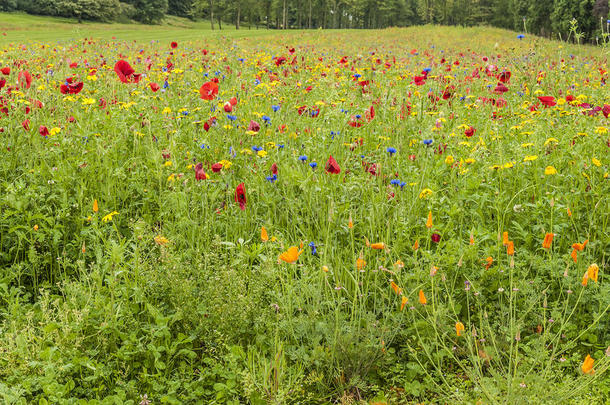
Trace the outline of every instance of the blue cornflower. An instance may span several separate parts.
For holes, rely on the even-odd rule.
[[[278,177],[276,176],[278,175],[274,174],[270,176],[268,176],[267,175],[266,180],[272,183],[276,181]]]
[[[423,69],[424,72],[429,73],[432,69],[429,67],[427,67]]]
[[[433,143],[433,139],[426,139],[422,141],[424,142],[423,143],[426,145],[431,145]]]
[[[330,133],[332,136],[339,135],[340,133],[340,131],[331,131]]]
[[[262,82],[258,79],[255,79],[254,83],[256,84],[254,85],[258,85]]]
[[[402,182],[401,180],[400,184],[401,190],[407,183],[406,182]]]
[[[169,85],[168,81],[165,81],[163,85],[164,90],[165,89],[169,87]]]
[[[264,123],[269,124],[271,123],[271,118],[268,116],[264,115],[261,117],[264,122]]]
[[[360,78],[361,76],[362,75],[357,73],[352,76],[355,78]]]
[[[237,119],[237,116],[233,115],[229,115],[228,113],[227,117],[229,120],[234,121]]]
[[[280,149],[283,149],[284,148],[284,144],[280,144],[276,146]]]
[[[356,119],[360,119],[361,117],[361,115],[360,114],[356,114],[355,117]]]
[[[276,112],[280,110],[280,106],[278,105],[272,105],[272,109],[275,113]]]
[[[188,111],[183,111],[182,114],[183,115],[187,116],[189,113]]]
[[[300,155],[298,159],[303,162],[307,161],[308,157],[305,155]]]
[[[315,242],[311,242],[310,241],[309,246],[311,249],[311,253],[312,255],[316,255],[317,253],[317,249],[314,243]]]
[[[313,169],[316,169],[317,165],[317,163],[316,162],[312,162],[308,165]]]
[[[400,185],[400,180],[398,179],[392,179],[390,182],[390,184],[395,185]]]
[[[256,152],[263,150],[263,148],[255,145],[256,146],[252,146],[251,149]]]
[[[524,34],[520,34],[518,35],[517,36],[518,39],[523,39],[525,37]]]
[[[390,155],[391,156],[395,153],[397,152],[396,148],[392,147],[388,147],[387,150],[387,151]]]
[[[239,58],[237,59],[238,61],[243,63],[245,60],[245,58]]]

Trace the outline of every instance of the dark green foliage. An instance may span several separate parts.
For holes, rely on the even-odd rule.
[[[168,0],[168,8],[167,13],[173,15],[190,18],[193,18],[195,13],[195,6],[196,0]]]
[[[112,21],[116,18],[120,7],[118,0],[25,0],[18,3],[20,9],[32,14],[36,14],[76,18],[80,20]]]
[[[160,22],[163,18],[168,10],[168,0],[127,0],[125,2],[134,6],[136,10],[134,17],[135,20],[148,24]]]

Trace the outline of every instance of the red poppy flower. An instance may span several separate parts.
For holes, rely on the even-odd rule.
[[[474,127],[470,126],[469,127],[465,129],[464,133],[466,137],[471,137],[475,134],[476,130]]]
[[[233,106],[230,102],[226,102],[223,107],[225,112],[229,113],[233,111]]]
[[[414,79],[413,83],[417,85],[418,86],[424,85],[426,77],[424,76],[415,76]]]
[[[60,86],[60,92],[63,94],[78,94],[82,89],[84,85],[83,82],[73,83],[73,79],[71,78],[67,78],[65,83]]]
[[[431,240],[435,243],[439,243],[441,238],[441,236],[437,233],[433,233],[431,236]]]
[[[232,106],[236,106],[238,102],[236,97],[232,97],[229,101],[229,102]]]
[[[220,172],[223,166],[221,163],[216,163],[211,166],[213,172],[215,173]]]
[[[2,74],[7,75],[11,74],[10,73],[10,67],[3,67],[1,70]]]
[[[114,70],[119,78],[123,83],[128,83],[132,82],[134,83],[138,83],[140,79],[140,74],[135,74],[135,70],[131,67],[129,63],[123,60],[120,60],[115,63]]]
[[[511,72],[509,71],[505,71],[501,73],[497,76],[497,78],[498,80],[503,83],[508,83],[511,77]]]
[[[154,82],[149,83],[149,85],[150,89],[154,92],[157,92],[160,88],[160,86],[156,83]]]
[[[606,119],[607,118],[610,116],[610,105],[604,105],[603,109],[602,107],[602,112]]]
[[[251,120],[248,127],[248,131],[251,131],[256,132],[260,131],[260,124],[257,122],[253,120]]]
[[[246,198],[245,187],[244,183],[240,183],[236,188],[235,193],[235,200],[239,205],[241,210],[245,210],[246,206]]]
[[[538,98],[542,104],[546,107],[551,107],[556,105],[557,103],[555,100],[555,98],[551,96],[540,96]]]
[[[199,93],[200,91],[200,98],[206,100],[213,100],[217,96],[219,89],[218,85],[214,82],[210,81],[205,83],[200,87]]]
[[[172,49],[174,49],[178,47],[178,46],[177,42],[171,42],[170,46],[171,46]]]
[[[30,131],[29,130],[30,121],[27,119],[22,122],[22,126],[26,131]]]
[[[19,87],[23,89],[24,87],[28,90],[31,86],[32,81],[32,77],[30,73],[27,71],[23,71],[19,73],[18,78]]]
[[[278,173],[278,168],[277,163],[273,163],[270,169],[272,173],[273,174],[277,175]]]
[[[49,131],[47,127],[42,125],[39,127],[39,131],[40,135],[45,137],[49,135]]]
[[[198,163],[195,167],[195,172],[196,180],[200,181],[201,180],[206,180],[207,178],[207,176],[203,169],[203,165],[202,163]]]
[[[341,171],[340,167],[335,159],[334,159],[331,154],[326,164],[325,168],[328,173],[335,174],[339,174]]]
[[[1,79],[0,80],[0,89],[4,88],[6,84],[6,80],[3,78]]]
[[[276,66],[279,66],[286,62],[286,58],[282,56],[283,57],[276,58],[275,62]]]
[[[495,87],[494,92],[494,93],[498,94],[502,94],[508,91],[509,89],[502,83],[500,83]]]
[[[204,123],[204,129],[207,133],[213,124],[214,125],[216,121],[216,117],[214,116],[210,118]]]

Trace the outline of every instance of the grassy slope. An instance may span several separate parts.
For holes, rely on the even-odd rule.
[[[193,40],[199,37],[213,36],[217,37],[222,36],[239,37],[268,35],[277,31],[256,28],[236,30],[234,26],[229,24],[224,25],[221,31],[215,23],[216,30],[212,31],[208,20],[195,22],[175,17],[169,17],[160,25],[124,24],[115,23],[111,24],[88,22],[78,23],[76,19],[36,16],[20,13],[0,13],[0,43],[35,41],[57,41],[84,38],[86,37],[111,38],[130,40]]]

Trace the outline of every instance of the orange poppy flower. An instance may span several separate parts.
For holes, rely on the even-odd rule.
[[[475,244],[474,235],[471,233],[470,236],[469,243],[472,247]]]
[[[488,270],[491,266],[493,263],[493,258],[490,256],[485,259],[485,263],[484,265],[486,270]]]
[[[587,286],[588,284],[589,275],[588,271],[584,271],[586,272],[583,274],[582,283],[581,281],[582,286]]]
[[[455,325],[456,333],[458,337],[460,337],[462,332],[466,329],[465,328],[463,324],[464,323],[458,322]]]
[[[402,289],[393,281],[390,282],[391,287],[396,294],[398,295],[402,294]]]
[[[363,258],[360,257],[356,260],[356,264],[357,270],[362,271],[366,264],[366,262]]]
[[[261,239],[263,242],[267,242],[269,239],[267,231],[265,227],[263,226],[262,225],[261,232]]]
[[[93,207],[91,208],[94,210],[92,211],[97,213],[99,211],[98,202],[96,198],[93,203]]]
[[[426,227],[429,229],[433,227],[433,223],[432,214],[430,210],[427,218]]]
[[[423,290],[420,289],[419,294],[419,302],[421,305],[425,305],[427,304],[427,300],[423,291]]]
[[[401,301],[401,305],[400,310],[402,311],[407,303],[408,303],[408,298],[404,296],[402,296]]]
[[[589,278],[596,282],[598,281],[598,277],[599,267],[598,265],[594,263],[589,266],[587,272],[588,278]]]
[[[414,251],[418,249],[419,248],[419,244],[418,240],[416,240],[412,248],[413,248]]]
[[[296,262],[303,251],[304,250],[299,250],[299,248],[295,246],[292,246],[286,251],[280,254],[278,261],[283,261],[287,263],[294,263]]]
[[[542,245],[543,248],[548,249],[550,248],[554,237],[554,234],[552,233],[546,233]]]
[[[502,237],[502,241],[504,246],[506,246],[509,242],[508,236],[508,232],[503,232]]]
[[[595,370],[593,368],[594,363],[594,359],[589,355],[587,355],[583,362],[581,366],[581,370],[586,374],[594,374]]]
[[[572,246],[573,249],[579,251],[585,250],[584,249],[589,241],[587,240],[585,240],[582,244],[580,243],[574,243]]]
[[[514,247],[514,242],[512,241],[508,241],[507,245],[507,255],[512,256],[513,256],[515,252]]]
[[[371,248],[377,250],[382,250],[386,248],[386,245],[382,242],[377,242],[379,243],[374,243],[370,245]]]
[[[350,214],[350,216],[348,222],[348,228],[351,229],[352,229],[354,225],[353,224],[352,218]]]

